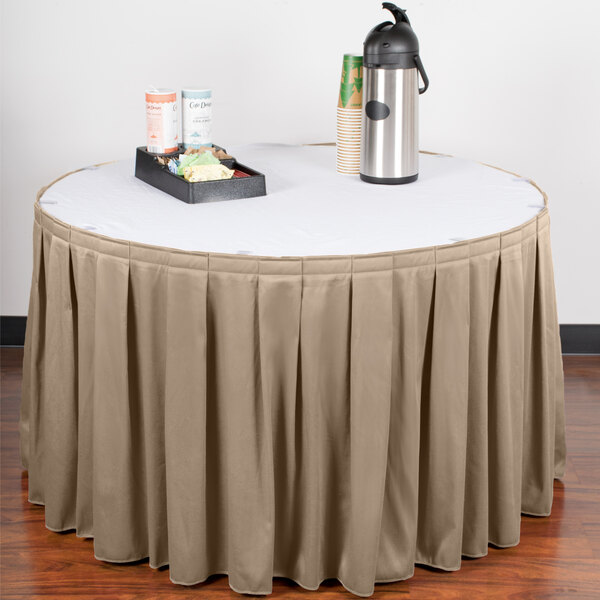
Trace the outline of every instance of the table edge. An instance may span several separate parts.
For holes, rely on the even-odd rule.
[[[521,224],[509,229],[482,236],[451,243],[431,246],[422,246],[400,250],[392,250],[375,253],[351,254],[316,255],[303,256],[295,255],[289,256],[253,255],[186,250],[164,246],[158,246],[117,238],[96,233],[71,225],[44,211],[41,205],[40,200],[46,191],[63,179],[71,175],[85,170],[90,167],[84,167],[70,171],[60,176],[38,191],[34,205],[34,211],[43,215],[45,219],[55,223],[61,228],[76,231],[79,236],[94,238],[126,245],[143,249],[155,250],[210,257],[221,257],[225,259],[230,259],[272,261],[282,260],[291,261],[312,261],[354,258],[379,258],[408,253],[431,251],[436,252],[451,248],[457,248],[503,236],[507,236],[527,227],[548,215],[548,196],[535,181],[519,174],[497,166],[479,161],[472,161],[486,167],[495,169],[522,179],[539,191],[543,198],[544,206],[537,214]],[[454,155],[421,150],[420,154],[454,157]],[[95,168],[118,162],[114,160],[91,165]],[[317,146],[336,145],[329,143],[305,144],[311,146]]]

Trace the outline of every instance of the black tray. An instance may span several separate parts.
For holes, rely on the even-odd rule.
[[[250,177],[192,183],[187,181],[182,177],[171,173],[166,166],[162,166],[155,160],[158,155],[148,152],[145,146],[137,147],[136,158],[135,176],[145,182],[187,203],[202,203],[254,197],[266,195],[265,175],[240,163],[233,159],[224,160],[220,162],[231,169],[236,169],[248,174]],[[167,155],[172,157],[181,151]]]

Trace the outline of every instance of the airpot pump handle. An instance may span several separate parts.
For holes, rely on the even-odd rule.
[[[419,72],[424,83],[424,87],[419,88],[419,94],[423,94],[427,90],[429,86],[429,80],[427,75],[425,71],[421,60],[419,55],[417,54],[414,58],[417,68]]]
[[[403,21],[410,25],[410,22],[407,15],[406,16],[406,11],[400,8],[394,4],[389,2],[383,2],[382,5],[383,9],[387,9],[392,13],[395,18],[396,24]]]

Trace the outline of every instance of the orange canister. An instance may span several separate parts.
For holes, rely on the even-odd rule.
[[[152,153],[163,154],[174,152],[178,150],[179,143],[178,126],[178,111],[177,94],[175,90],[163,88],[155,89],[145,91],[146,105],[147,139],[147,150]]]

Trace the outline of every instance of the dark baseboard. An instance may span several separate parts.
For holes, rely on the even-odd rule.
[[[600,324],[564,324],[560,326],[560,334],[563,354],[600,354]]]
[[[24,346],[26,323],[27,317],[23,316],[0,316],[0,346]]]
[[[560,326],[560,331],[563,354],[600,354],[600,324],[565,324]],[[0,346],[23,346],[25,337],[26,317],[22,316],[0,316]]]

